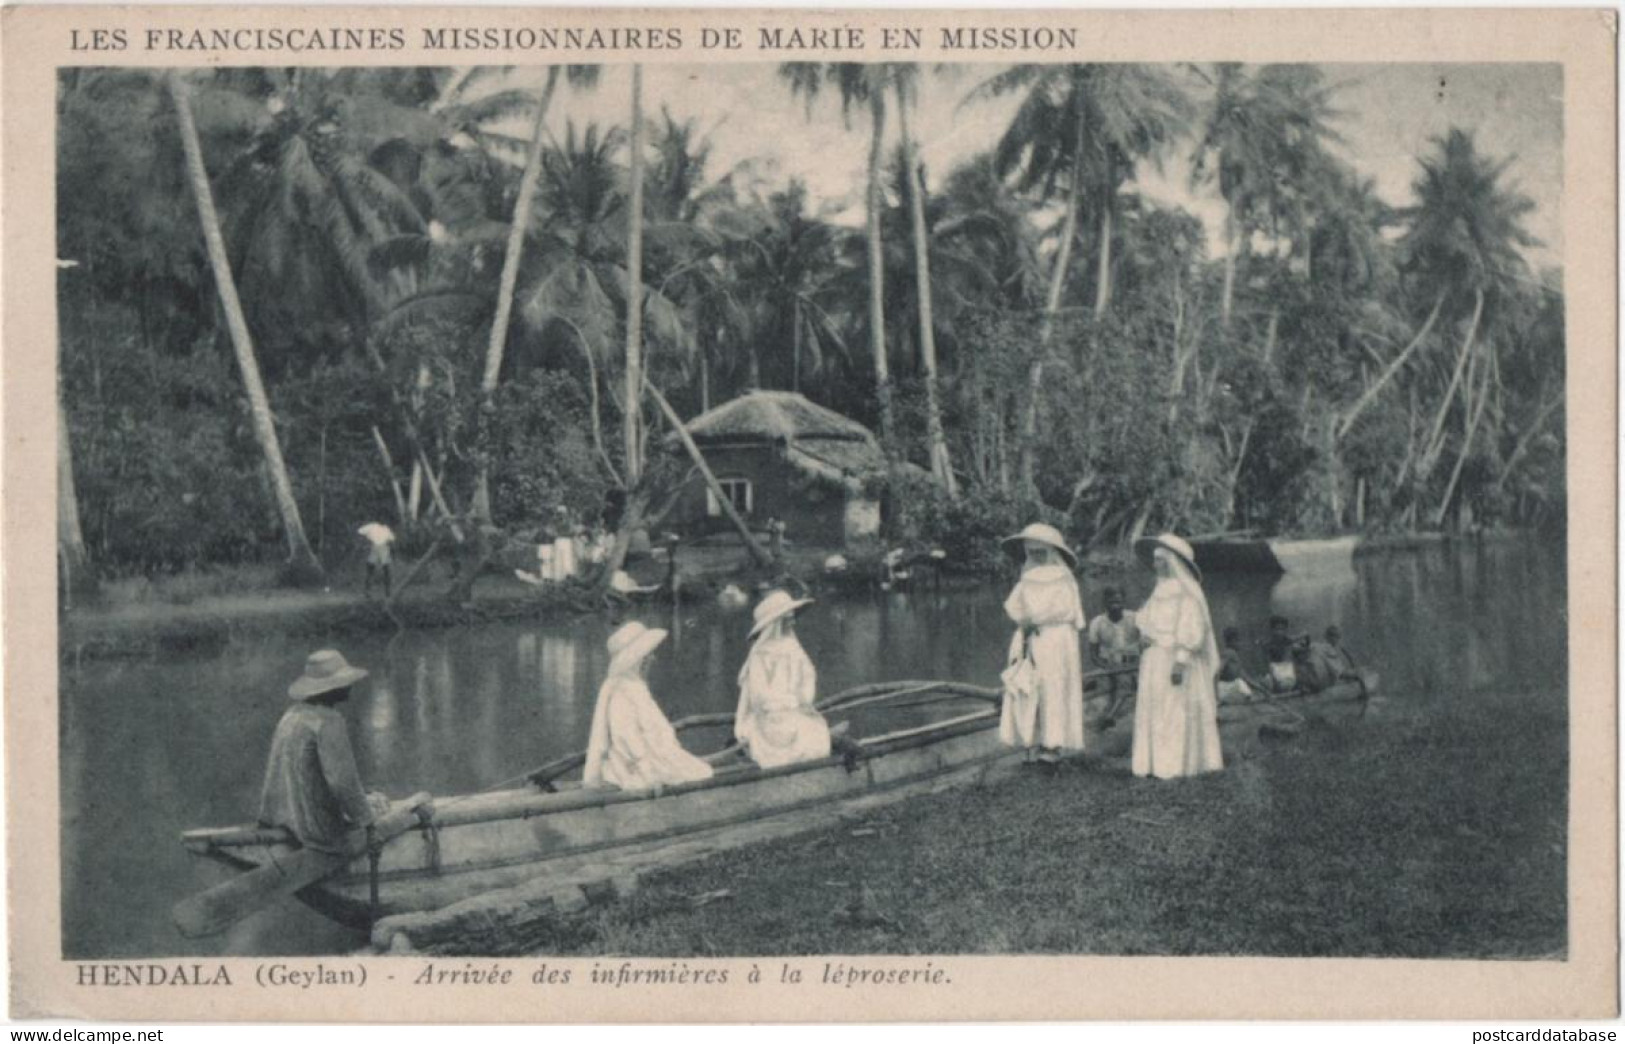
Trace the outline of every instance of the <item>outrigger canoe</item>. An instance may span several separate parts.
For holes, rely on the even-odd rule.
[[[998,741],[999,691],[951,682],[895,682],[859,687],[819,703],[834,725],[844,720],[856,742],[831,757],[764,771],[730,748],[710,757],[717,766],[714,778],[649,793],[590,788],[560,778],[580,768],[580,754],[529,772],[515,789],[396,803],[393,836],[371,855],[362,850],[295,894],[309,906],[342,923],[364,928],[384,916],[442,908],[454,902],[569,869],[618,849],[659,844],[813,807],[828,807],[953,775],[968,779],[1017,755]],[[1375,683],[1375,675],[1314,694],[1287,694],[1220,706],[1220,727],[1227,751],[1253,739],[1262,727],[1287,727],[1305,717],[1362,713]],[[242,826],[186,831],[181,842],[194,854],[246,872],[264,874],[303,853],[284,831]],[[1121,713],[1114,720],[1090,719],[1089,750],[1110,759],[1128,751],[1133,716]],[[715,713],[675,721],[680,731],[731,725],[731,715]],[[1134,667],[1089,675],[1090,700],[1102,698],[1113,675],[1132,675]],[[933,720],[912,723],[928,711]]]

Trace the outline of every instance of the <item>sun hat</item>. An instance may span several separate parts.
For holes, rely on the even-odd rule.
[[[299,701],[352,685],[368,676],[367,670],[350,665],[342,654],[335,650],[326,649],[311,653],[307,659],[304,672],[288,689],[288,696]]]
[[[607,648],[611,656],[609,672],[613,674],[621,673],[637,665],[665,640],[669,632],[659,628],[649,628],[636,620],[625,624],[610,636],[607,642]]]
[[[1076,554],[1067,544],[1065,539],[1058,529],[1045,523],[1032,523],[1018,533],[1004,539],[1003,543],[1009,544],[1018,541],[1032,541],[1046,545],[1060,552],[1074,568],[1077,563]]]
[[[755,608],[753,612],[753,625],[747,637],[753,638],[771,623],[813,602],[812,598],[796,599],[782,589],[777,589],[767,594]]]
[[[1159,547],[1166,549],[1180,558],[1193,573],[1199,583],[1202,578],[1201,570],[1196,564],[1192,547],[1187,541],[1173,534],[1166,533],[1151,537],[1145,537],[1135,542],[1135,552],[1147,567],[1152,566],[1154,550]]]

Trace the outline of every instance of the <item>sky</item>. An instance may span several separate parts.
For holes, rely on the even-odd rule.
[[[1346,142],[1338,150],[1357,170],[1374,179],[1380,196],[1397,207],[1410,203],[1418,156],[1429,150],[1428,141],[1454,126],[1473,131],[1480,151],[1498,159],[1513,158],[1502,180],[1537,203],[1525,225],[1544,245],[1529,252],[1536,265],[1557,265],[1561,262],[1562,72],[1557,64],[1323,64],[1329,81],[1342,85],[1333,103],[1345,114],[1336,124]],[[775,188],[794,176],[806,181],[814,204],[833,220],[860,224],[869,132],[866,109],[855,110],[844,127],[837,97],[821,96],[809,119],[803,101],[791,97],[772,64],[648,65],[644,71],[644,106],[652,117],[664,106],[679,120],[693,119],[713,144],[710,174],[714,178],[745,162],[764,172]],[[925,79],[912,129],[934,182],[960,162],[992,146],[1008,122],[1018,99],[963,103],[967,94],[1002,65],[954,65]],[[1160,172],[1144,164],[1138,174],[1138,189],[1156,202],[1186,207],[1208,226],[1210,254],[1219,254],[1224,207],[1212,187],[1190,189],[1187,143],[1175,151]],[[593,92],[558,97],[548,125],[560,135],[566,120],[624,125],[629,105],[630,69],[609,66]],[[895,115],[887,133],[895,141]]]

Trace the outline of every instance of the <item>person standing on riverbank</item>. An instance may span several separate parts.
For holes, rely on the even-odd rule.
[[[263,784],[258,819],[260,826],[286,828],[306,847],[327,851],[344,851],[354,830],[368,828],[389,806],[384,795],[366,792],[357,769],[346,722],[336,708],[348,698],[354,685],[368,676],[367,670],[350,666],[340,652],[322,649],[308,656],[304,673],[289,687],[288,696],[297,702],[285,711],[274,733]]]
[[[667,637],[668,631],[631,621],[612,634],[606,644],[612,659],[594,710],[583,772],[583,784],[590,787],[612,786],[625,790],[649,790],[664,786],[707,779],[714,773],[711,765],[681,747],[674,728],[654,700],[646,680],[648,658]]]
[[[816,707],[816,671],[795,633],[793,615],[813,599],[796,599],[781,589],[766,594],[754,611],[750,638],[755,641],[739,676],[740,696],[735,719],[735,737],[759,767],[770,768],[829,756],[832,748],[830,729]]]
[[[391,528],[382,523],[370,522],[360,527],[357,533],[369,543],[364,584],[364,597],[369,597],[375,572],[381,574],[385,598],[389,599],[392,589],[391,574],[392,546],[396,538]]]
[[[1170,533],[1136,542],[1136,552],[1156,572],[1157,584],[1136,617],[1145,647],[1141,656],[1131,762],[1133,774],[1167,779],[1219,770],[1224,766],[1217,724],[1215,681],[1221,666],[1210,616],[1190,544]]]
[[[1000,740],[1008,746],[1025,748],[1028,761],[1057,762],[1063,752],[1081,752],[1084,748],[1083,673],[1079,634],[1087,625],[1073,571],[1077,559],[1058,530],[1046,524],[1034,523],[1005,541],[1007,545],[1019,544],[1025,556],[1022,575],[1003,607],[1017,628],[1010,643],[1005,674],[1006,690],[1000,725]]]

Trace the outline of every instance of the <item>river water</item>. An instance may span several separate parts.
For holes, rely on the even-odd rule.
[[[225,875],[186,854],[177,841],[182,829],[240,823],[253,817],[267,743],[312,642],[268,638],[207,655],[63,664],[60,710],[64,956],[75,959],[193,954],[316,954],[355,950],[364,940],[288,900],[217,939],[185,940],[170,926],[168,910],[175,901]],[[1206,587],[1216,626],[1239,625],[1248,639],[1262,635],[1271,612],[1290,616],[1294,629],[1319,631],[1335,621],[1358,660],[1381,671],[1385,695],[1409,701],[1451,700],[1479,691],[1527,691],[1532,699],[1567,699],[1567,638],[1565,550],[1548,542],[1521,538],[1360,556],[1350,565],[1277,580],[1241,574],[1210,575]],[[347,707],[361,771],[369,786],[399,797],[419,789],[442,795],[478,790],[584,746],[595,694],[608,661],[603,645],[615,622],[588,617],[346,638],[340,645],[350,660],[373,671]],[[1000,586],[977,589],[883,594],[817,603],[798,622],[802,641],[819,669],[821,694],[888,678],[945,678],[995,684],[1009,635]],[[651,667],[651,686],[670,716],[733,708],[736,673],[745,653],[749,611],[706,606],[633,614],[673,633]],[[1149,575],[1139,572],[1084,580],[1085,608],[1098,613],[1105,585],[1121,582],[1136,605],[1150,587]]]

